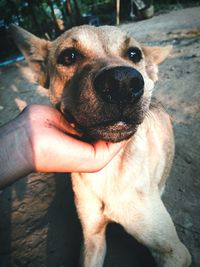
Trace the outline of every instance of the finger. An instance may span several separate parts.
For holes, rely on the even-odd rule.
[[[99,141],[94,144],[93,145],[95,153],[94,157],[94,161],[97,166],[97,168],[99,164],[99,168],[105,167],[113,158],[116,154],[118,154],[121,149],[126,146],[126,145],[129,140],[125,140],[127,141],[124,141],[116,143],[107,142],[103,141]]]
[[[86,143],[66,134],[54,127],[53,129],[52,127],[50,132],[48,128],[43,128],[42,136],[40,135],[35,141],[33,158],[35,171],[40,172],[60,172],[89,171],[89,170],[93,171],[95,167],[95,150],[93,145]]]
[[[99,141],[94,144],[90,144],[76,139],[63,133],[56,129],[55,128],[51,136],[47,129],[47,133],[43,132],[44,138],[40,138],[37,146],[37,150],[35,150],[34,161],[35,170],[42,172],[93,172],[97,171],[106,166],[108,162],[112,159],[124,144],[125,142],[120,143],[116,144],[109,144],[103,141]]]
[[[84,154],[84,162],[83,160],[79,166],[79,171],[84,172],[96,172],[100,170],[105,167],[122,148],[126,145],[128,141],[124,141],[119,143],[110,143],[103,141],[97,141],[96,143],[92,144],[84,143],[85,147]]]

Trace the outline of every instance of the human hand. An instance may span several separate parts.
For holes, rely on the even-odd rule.
[[[89,172],[93,172],[101,169],[109,162],[125,143],[123,142],[115,144],[102,141],[98,141],[92,144],[81,141],[67,134],[67,133],[74,134],[78,134],[65,119],[60,112],[51,107],[42,105],[32,105],[27,108],[24,113],[26,123],[27,133],[32,144],[32,151],[33,167],[35,171],[46,172],[70,172],[74,171]]]
[[[49,106],[41,105],[30,105],[15,119],[0,129],[0,139],[3,146],[3,152],[0,156],[0,167],[5,170],[0,172],[0,185],[3,176],[12,179],[18,178],[33,171],[40,172],[94,172],[99,170],[106,166],[109,162],[119,151],[126,143],[126,142],[115,143],[115,144],[102,141],[98,141],[92,144],[81,141],[68,134],[78,134],[65,119],[60,112]],[[5,153],[9,159],[5,162],[4,158]]]

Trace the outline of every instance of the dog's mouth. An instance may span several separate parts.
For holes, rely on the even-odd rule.
[[[99,139],[111,142],[119,142],[123,140],[125,140],[129,138],[135,133],[136,129],[136,127],[132,125],[122,121],[115,121],[117,122],[107,123],[103,123],[100,125],[93,127],[89,127],[86,131],[87,134],[95,139]]]
[[[86,126],[80,124],[70,112],[65,110],[63,114],[66,119],[74,129],[84,137],[94,140],[102,140],[112,142],[119,142],[123,140],[125,140],[131,137],[135,132],[137,128],[137,124],[135,123],[126,121],[119,118],[118,120],[103,120],[99,122]]]

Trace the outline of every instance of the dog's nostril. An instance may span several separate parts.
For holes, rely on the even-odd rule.
[[[95,78],[94,83],[94,88],[99,95],[101,96],[104,101],[111,103],[129,103],[133,102],[137,100],[142,96],[144,89],[144,81],[142,75],[138,71],[133,68],[129,67],[120,66],[104,70],[98,74]]]
[[[133,78],[130,83],[130,89],[132,97],[136,98],[140,96],[142,93],[143,95],[144,89],[144,82],[143,78],[140,78],[136,77],[138,78]]]

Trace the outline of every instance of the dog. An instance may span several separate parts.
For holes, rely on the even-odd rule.
[[[106,249],[105,232],[108,222],[120,223],[127,232],[151,250],[159,266],[170,267],[188,267],[191,262],[191,257],[187,249],[180,241],[171,218],[163,204],[161,197],[172,163],[174,152],[174,141],[171,121],[169,116],[158,102],[152,96],[154,85],[158,78],[158,65],[169,56],[172,46],[158,47],[152,47],[139,44],[135,39],[113,26],[94,27],[85,25],[72,28],[64,33],[54,41],[43,40],[13,24],[10,29],[16,43],[35,73],[39,83],[50,90],[50,98],[52,103],[62,112],[66,119],[82,137],[88,140],[104,140],[110,142],[117,142],[128,139],[127,143],[105,168],[94,173],[72,173],[72,183],[75,196],[75,203],[82,226],[84,239],[83,246],[82,267],[99,267],[103,266]]]

